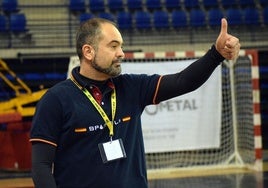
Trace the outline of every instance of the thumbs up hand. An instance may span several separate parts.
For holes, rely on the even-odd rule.
[[[236,60],[239,54],[240,46],[239,39],[227,33],[228,24],[227,21],[224,17],[221,21],[221,30],[219,35],[216,41],[216,45],[215,45],[217,50],[225,59],[230,60]]]

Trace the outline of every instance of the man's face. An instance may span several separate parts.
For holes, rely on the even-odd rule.
[[[122,49],[123,40],[121,35],[119,31],[111,24],[106,23],[102,25],[102,38],[99,42],[98,47],[98,49],[96,49],[95,55],[91,63],[92,67],[96,70],[112,77],[118,76],[121,72],[121,61],[124,57],[124,53]]]

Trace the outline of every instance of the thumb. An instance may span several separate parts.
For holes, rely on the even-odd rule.
[[[221,29],[220,34],[223,35],[227,34],[227,30],[228,26],[227,20],[224,18],[222,18],[221,21]]]

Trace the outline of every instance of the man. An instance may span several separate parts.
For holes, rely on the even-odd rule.
[[[179,73],[167,75],[149,75],[121,74],[121,60],[125,57],[122,49],[123,39],[115,24],[105,19],[95,18],[84,22],[77,31],[77,51],[80,61],[80,66],[73,69],[71,77],[49,89],[39,102],[33,120],[30,140],[32,144],[32,173],[35,186],[49,188],[57,187],[90,188],[94,187],[99,188],[144,188],[148,187],[140,116],[147,105],[156,104],[167,99],[190,92],[196,89],[206,81],[217,66],[225,59],[237,59],[240,47],[239,39],[227,33],[227,21],[222,19],[221,30],[216,42],[204,56]]]

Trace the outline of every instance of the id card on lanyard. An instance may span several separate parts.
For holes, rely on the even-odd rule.
[[[114,88],[111,95],[112,120],[112,121],[108,118],[107,114],[106,114],[101,106],[96,101],[88,90],[84,89],[83,91],[85,94],[89,99],[97,110],[105,122],[109,129],[110,142],[102,143],[98,144],[98,145],[103,162],[106,163],[117,159],[126,158],[126,155],[122,140],[122,139],[113,140],[112,138],[114,134],[113,124],[116,110],[116,93]]]
[[[106,162],[112,161],[118,159],[126,158],[126,155],[122,140],[123,139],[116,139],[118,140],[114,140],[104,143],[102,143],[98,144],[98,145],[100,152],[103,163],[108,163]]]
[[[113,127],[116,109],[116,92],[114,88],[111,95],[111,102],[112,116],[112,120],[110,120],[106,113],[105,113],[103,109],[94,98],[89,91],[84,88],[81,88],[77,82],[75,81],[73,77],[71,77],[71,79],[75,85],[77,85],[83,92],[91,102],[103,119],[109,130],[110,141],[105,143],[102,143],[98,144],[98,145],[103,162],[106,163],[117,159],[126,158],[126,155],[122,140],[122,139],[113,140],[112,138],[114,134],[114,130]]]

